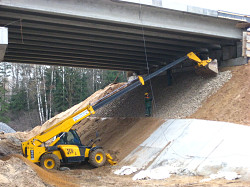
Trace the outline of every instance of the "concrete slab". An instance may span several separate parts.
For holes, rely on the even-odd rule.
[[[122,161],[119,165],[121,167],[125,165],[137,168],[136,171],[143,170],[135,175],[135,179],[143,173],[155,175],[154,171],[163,171],[172,174],[202,175],[206,176],[222,172],[234,172],[244,177],[248,177],[250,173],[250,164],[248,161],[250,154],[250,149],[247,148],[250,141],[250,127],[241,125],[224,122],[211,121],[191,119],[172,119],[165,122],[146,140]]]
[[[14,133],[17,132],[6,124],[2,122],[0,122],[0,132],[9,133]]]
[[[238,66],[243,65],[248,63],[247,60],[247,58],[243,57],[240,57],[236,58],[223,61],[221,63],[220,67],[225,67]]]

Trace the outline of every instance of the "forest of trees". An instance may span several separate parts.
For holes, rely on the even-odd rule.
[[[72,67],[50,66],[35,65],[23,64],[13,64],[2,62],[0,65],[0,122],[10,123],[18,119],[21,115],[30,116],[24,118],[31,118],[23,121],[30,123],[30,127],[44,123],[48,119],[82,101],[94,92],[113,82],[121,82],[126,81],[126,76],[125,72],[119,71],[79,68]],[[34,118],[39,115],[38,119]],[[30,115],[24,115],[28,113]]]

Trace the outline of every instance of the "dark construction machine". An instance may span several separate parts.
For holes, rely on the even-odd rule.
[[[98,102],[92,106],[90,105],[82,109],[56,124],[37,135],[26,141],[22,143],[22,152],[24,157],[25,157],[34,163],[40,164],[43,168],[48,169],[59,169],[61,163],[77,163],[87,161],[95,167],[100,167],[104,165],[107,160],[110,164],[114,165],[115,163],[110,155],[105,153],[102,147],[96,146],[96,142],[100,140],[98,137],[94,140],[90,141],[89,145],[83,145],[76,131],[72,129],[74,125],[90,115],[95,114],[95,111],[105,105],[139,86],[145,84],[143,83],[147,81],[167,70],[180,63],[188,59],[196,62],[197,68],[202,68],[207,71],[211,73],[218,73],[218,69],[217,62],[211,60],[213,59],[202,60],[196,56],[192,51],[186,55],[180,58],[156,71],[144,77],[139,76],[137,81],[130,84],[128,83],[126,87],[121,89],[118,88],[118,91],[112,95],[106,96]]]

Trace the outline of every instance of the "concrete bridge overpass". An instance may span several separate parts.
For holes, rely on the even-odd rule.
[[[160,6],[131,3],[115,0],[73,0],[69,1],[65,0],[0,0],[0,26],[8,28],[8,45],[4,44],[2,48],[2,57],[1,61],[37,64],[71,66],[93,68],[111,69],[133,71],[142,71],[146,69],[145,52],[143,37],[145,39],[146,53],[150,68],[157,68],[168,63],[190,51],[194,51],[198,50],[207,51],[212,58],[217,58],[220,62],[242,56],[242,33],[249,25],[250,17],[236,14],[232,14],[193,7],[189,7],[185,10],[174,10]],[[6,52],[3,60],[3,52],[6,47]]]

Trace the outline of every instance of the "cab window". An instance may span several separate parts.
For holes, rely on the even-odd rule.
[[[79,137],[76,132],[71,130],[72,131],[68,131],[70,132],[64,134],[57,143],[56,145],[61,145],[65,144],[72,145],[81,145],[81,143]],[[57,135],[60,136],[60,135],[61,134]]]

